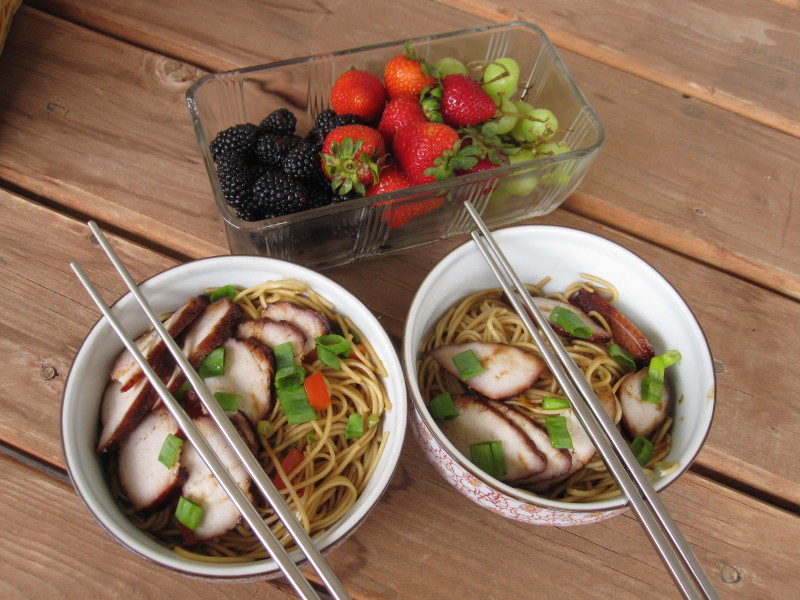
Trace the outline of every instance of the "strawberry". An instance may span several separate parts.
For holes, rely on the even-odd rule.
[[[471,127],[492,118],[497,111],[497,107],[493,99],[477,82],[466,75],[460,74],[452,74],[445,77],[442,82],[441,114],[444,122],[456,128]]]
[[[371,122],[379,116],[386,102],[386,94],[384,86],[380,78],[369,72],[353,68],[341,74],[332,87],[330,95],[331,106],[338,115],[355,114],[366,122]]]
[[[404,94],[394,98],[387,103],[378,125],[378,129],[383,135],[387,148],[391,148],[396,131],[410,124],[424,122],[427,120],[423,112],[418,95],[410,94]]]
[[[499,166],[499,164],[495,163],[488,157],[484,156],[477,161],[475,165],[469,168],[456,170],[456,175],[460,175],[474,173],[483,171],[495,168]]]
[[[413,185],[400,168],[394,162],[380,171],[379,180],[376,184],[369,187],[366,192],[366,196],[371,196],[383,193],[392,192],[411,187]]]
[[[461,148],[459,136],[455,129],[443,123],[425,122],[410,125],[398,131],[394,139],[394,153],[396,159],[411,182],[417,186],[434,181],[446,179],[454,175],[454,171],[470,168],[476,163],[480,150],[472,145]]]
[[[323,171],[332,182],[332,188],[342,196],[353,190],[363,196],[366,190],[365,186],[375,184],[378,180],[379,165],[385,160],[386,151],[382,135],[374,128],[358,124],[351,124],[335,128],[325,138],[321,153]]]
[[[406,44],[406,52],[391,59],[386,65],[384,71],[384,79],[387,95],[390,100],[402,94],[409,94],[420,95],[425,88],[435,85],[436,80],[434,67],[418,57],[409,44]]]

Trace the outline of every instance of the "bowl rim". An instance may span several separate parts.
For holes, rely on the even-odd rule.
[[[333,304],[336,310],[351,317],[362,332],[368,329],[370,342],[378,354],[387,372],[384,381],[387,393],[392,401],[391,417],[393,426],[380,460],[381,468],[376,470],[354,506],[334,525],[314,537],[314,541],[323,553],[333,549],[357,529],[385,493],[398,466],[407,427],[408,408],[404,374],[394,345],[382,325],[367,306],[352,292],[326,276],[301,265],[269,257],[250,255],[220,255],[188,261],[161,271],[143,280],[138,284],[145,297],[164,290],[213,267],[263,274],[257,281],[265,281],[290,278],[300,280]],[[81,448],[82,440],[68,425],[79,400],[80,383],[76,381],[81,371],[86,368],[90,346],[99,339],[115,335],[107,319],[102,314],[87,333],[75,354],[65,381],[60,414],[61,442],[69,479],[81,501],[100,526],[120,545],[148,561],[174,572],[207,580],[245,581],[269,578],[282,575],[277,564],[272,558],[240,563],[208,563],[181,557],[149,537],[130,523],[120,523],[104,506],[103,499],[92,488],[92,473],[106,479],[98,460],[90,465],[80,463],[87,450]],[[146,318],[130,292],[126,292],[110,306],[113,312],[139,310],[138,320]],[[306,559],[298,548],[289,553],[298,566],[304,564]],[[114,355],[123,348],[121,341],[113,339]],[[89,444],[96,457],[95,440],[91,439]],[[340,306],[343,300],[349,303],[347,307]]]
[[[548,499],[512,486],[491,477],[477,467],[455,448],[443,433],[425,405],[417,386],[416,375],[416,359],[419,349],[410,347],[411,317],[416,311],[439,274],[448,269],[453,262],[465,255],[478,251],[473,241],[469,239],[452,250],[439,261],[428,274],[416,292],[408,311],[403,333],[402,358],[410,397],[415,411],[437,443],[455,464],[487,486],[518,501],[557,512],[590,513],[615,511],[629,506],[629,500],[623,495],[613,499],[596,502],[570,503]],[[659,279],[672,295],[677,304],[687,315],[699,334],[698,339],[703,350],[703,370],[710,379],[709,395],[704,399],[709,405],[707,423],[703,435],[692,441],[690,457],[671,474],[659,479],[653,486],[659,494],[687,471],[704,445],[710,431],[716,408],[716,375],[708,339],[693,312],[680,294],[660,272],[637,254],[621,245],[601,236],[575,228],[551,225],[517,225],[493,231],[493,235],[501,247],[504,239],[527,233],[534,237],[537,233],[554,232],[561,235],[572,236],[577,240],[590,238],[599,243],[627,255],[630,259]]]

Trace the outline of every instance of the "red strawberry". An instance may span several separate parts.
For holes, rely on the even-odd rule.
[[[387,166],[380,171],[378,183],[369,187],[366,192],[366,196],[373,196],[378,194],[392,192],[411,187],[413,185],[407,177],[399,167],[394,163]]]
[[[472,167],[477,162],[478,148],[470,146],[461,149],[459,136],[455,129],[442,123],[427,122],[409,125],[396,133],[394,141],[394,150],[395,158],[412,183],[419,185],[452,177],[456,169],[460,170]]]
[[[457,170],[456,173],[458,175],[468,174],[487,170],[495,168],[500,165],[495,163],[488,157],[484,157],[479,159],[475,165],[470,168]]]
[[[392,58],[386,65],[384,71],[384,79],[387,95],[390,100],[400,95],[407,94],[419,95],[425,88],[436,84],[435,70],[433,66],[418,57],[407,43],[405,53]]]
[[[452,74],[445,77],[442,82],[441,114],[444,122],[456,128],[471,127],[492,118],[497,111],[497,107],[493,99],[477,82],[466,75],[460,74]]]
[[[386,93],[382,82],[379,77],[369,72],[353,68],[341,74],[332,87],[330,95],[331,106],[338,115],[354,114],[360,117],[366,122],[371,122],[378,117],[386,102]]]
[[[335,128],[325,138],[321,152],[322,166],[326,175],[332,182],[332,188],[340,194],[346,194],[353,189],[363,196],[365,192],[365,186],[375,184],[378,180],[379,165],[385,159],[386,151],[382,135],[374,128],[358,124],[352,124]]]
[[[391,148],[396,131],[408,125],[427,121],[425,115],[421,106],[419,96],[412,94],[406,94],[395,97],[387,103],[378,125],[378,129],[383,135],[387,147]]]

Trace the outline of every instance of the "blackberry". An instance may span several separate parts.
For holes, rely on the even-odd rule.
[[[295,115],[288,108],[281,108],[270,113],[267,117],[263,119],[260,125],[260,129],[265,133],[271,133],[284,136],[294,134],[297,122]]]
[[[237,159],[250,160],[253,156],[257,134],[257,129],[255,125],[248,123],[233,126],[218,133],[214,139],[210,144],[210,149],[212,157],[216,163],[227,162]]]
[[[256,179],[257,172],[246,162],[239,160],[233,160],[219,163],[217,167],[217,174],[224,198],[228,204],[237,209],[241,208],[252,199],[251,188]]]
[[[294,179],[282,171],[278,170],[269,170],[258,178],[252,188],[253,200],[263,211],[267,219],[305,210],[309,207],[309,197],[307,189],[301,182]]]
[[[273,133],[265,133],[258,138],[255,148],[255,154],[258,160],[263,163],[270,166],[280,166],[285,156],[296,146],[302,141],[302,138],[296,135],[284,135]]]
[[[338,115],[331,109],[326,109],[319,113],[315,121],[314,127],[310,131],[307,137],[310,140],[316,140],[322,143],[327,135],[334,129],[341,126],[351,124],[361,124],[364,122],[359,117],[353,114]]]
[[[320,155],[322,144],[315,141],[304,140],[290,151],[284,159],[281,165],[284,172],[290,176],[299,179],[303,179],[320,182],[327,179],[322,171]]]

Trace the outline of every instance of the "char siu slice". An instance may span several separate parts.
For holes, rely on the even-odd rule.
[[[619,398],[622,411],[622,424],[633,439],[639,435],[648,436],[665,422],[671,403],[671,389],[666,379],[662,388],[661,402],[657,404],[642,400],[641,388],[642,380],[648,373],[648,369],[644,368],[623,380],[619,390]]]
[[[550,321],[549,316],[555,307],[560,307],[570,311],[579,317],[583,324],[589,327],[591,331],[591,336],[587,338],[578,338],[597,343],[607,343],[611,338],[610,334],[593,319],[580,308],[571,304],[553,299],[544,297],[534,297],[533,301],[543,314],[553,329],[562,337],[572,337],[567,331],[557,324]]]
[[[287,321],[278,321],[264,317],[242,322],[235,331],[235,337],[241,339],[252,338],[257,340],[269,347],[274,348],[286,342],[291,342],[294,352],[295,362],[300,362],[305,353],[306,336],[297,326]]]
[[[101,401],[100,418],[102,428],[97,447],[98,451],[105,452],[116,449],[121,441],[133,430],[152,407],[157,397],[153,387],[147,379],[143,378],[126,391],[121,391],[121,383],[111,380],[107,385]]]
[[[277,321],[286,321],[292,324],[302,331],[306,338],[303,351],[305,355],[316,348],[316,339],[320,336],[330,333],[330,325],[327,319],[318,312],[310,308],[304,307],[285,301],[279,301],[270,304],[263,309],[261,316]]]

